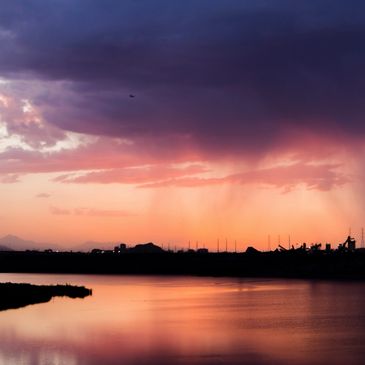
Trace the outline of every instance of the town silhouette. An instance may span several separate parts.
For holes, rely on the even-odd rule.
[[[281,245],[273,251],[260,251],[251,246],[243,252],[229,252],[226,245],[226,251],[211,252],[206,248],[201,248],[182,250],[166,250],[151,242],[130,247],[123,243],[119,244],[112,250],[106,250],[95,248],[88,252],[60,252],[49,249],[42,251],[35,250],[19,251],[0,251],[0,271],[6,272],[55,273],[110,274],[177,275],[220,276],[255,277],[265,277],[339,279],[365,279],[365,248],[356,248],[356,241],[349,235],[346,240],[334,249],[327,243],[324,247],[319,243],[309,245],[303,244],[286,248]]]

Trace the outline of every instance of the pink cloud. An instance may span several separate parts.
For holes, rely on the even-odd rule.
[[[266,158],[268,150],[255,145],[254,158],[248,153],[241,153],[237,150],[207,149],[196,143],[189,133],[164,136],[146,134],[130,136],[129,141],[110,137],[91,138],[88,144],[81,144],[74,148],[49,151],[40,148],[44,143],[48,146],[54,146],[65,138],[65,132],[48,123],[37,109],[32,108],[26,113],[21,111],[22,101],[10,100],[7,107],[2,106],[8,119],[7,126],[8,132],[20,135],[34,149],[24,149],[16,144],[0,153],[0,183],[16,183],[22,174],[41,173],[63,173],[53,180],[62,183],[134,184],[143,187],[178,186],[191,187],[221,184],[253,184],[273,186],[288,191],[301,184],[308,188],[325,191],[344,184],[350,180],[339,171],[339,166],[327,164],[313,165],[308,162],[319,162],[325,159],[336,160],[331,157],[339,153],[338,144],[334,142],[334,136],[329,140],[322,136],[316,136],[308,132],[288,130],[270,146],[270,159],[275,160],[281,157],[302,161],[293,165],[262,169],[255,168],[256,164]],[[238,168],[228,175],[221,177],[205,177],[200,174],[208,173],[207,165],[214,164],[218,166],[227,163],[244,162],[249,171],[243,172]],[[221,142],[217,135],[212,146]],[[54,210],[54,214],[66,214]],[[210,176],[214,176],[214,171],[210,171]]]
[[[71,213],[71,211],[67,209],[60,208],[53,206],[51,206],[50,209],[51,214],[56,215],[70,215]]]
[[[35,196],[38,198],[49,198],[51,195],[47,193],[40,193]]]
[[[124,217],[132,215],[131,213],[124,210],[101,209],[83,207],[71,209],[59,208],[60,207],[51,206],[50,209],[51,214],[56,215],[73,215],[77,216],[100,217]]]
[[[135,184],[181,177],[195,175],[209,171],[204,166],[195,164],[180,168],[176,167],[159,165],[143,167],[136,167],[120,169],[113,169],[87,173],[80,176],[69,174],[61,175],[54,179],[56,182],[73,183],[94,183],[107,184],[112,183]]]
[[[17,174],[13,174],[10,173],[6,174],[0,175],[0,183],[9,184],[11,184],[16,183],[20,181],[19,179],[19,175]]]
[[[2,93],[0,95],[0,100],[4,101],[0,105],[1,120],[6,124],[7,133],[10,135],[16,135],[20,137],[23,142],[34,148],[54,146],[58,141],[64,139],[66,135],[65,131],[45,121],[40,110],[36,107],[28,100],[7,89],[6,94]]]
[[[334,164],[313,165],[300,162],[292,165],[275,167],[263,169],[259,169],[241,173],[233,174],[224,177],[216,178],[206,178],[194,177],[171,179],[159,182],[151,183],[140,185],[143,188],[152,188],[169,186],[188,187],[196,187],[223,184],[237,184],[242,185],[251,184],[272,186],[278,188],[282,188],[285,193],[300,185],[304,185],[308,189],[314,189],[322,191],[327,191],[350,182],[350,178],[337,170],[342,165]]]
[[[76,208],[72,211],[74,215],[82,216],[97,217],[122,217],[129,216],[132,214],[128,212],[123,210],[105,210],[101,209],[85,208]]]
[[[157,148],[153,153],[139,145],[121,142],[114,139],[101,138],[93,143],[81,146],[74,150],[62,150],[50,153],[42,153],[38,151],[28,151],[17,148],[11,148],[0,154],[0,173],[4,176],[0,182],[16,182],[21,174],[35,173],[64,172],[53,180],[64,183],[93,183],[108,184],[112,183],[135,184],[146,188],[168,186],[192,187],[219,184],[255,184],[273,186],[289,191],[302,183],[308,189],[314,189],[326,191],[349,182],[350,178],[345,176],[340,170],[340,165],[324,163],[317,157],[317,153],[306,155],[305,150],[309,148],[304,144],[297,152],[297,156],[301,161],[294,164],[263,169],[256,169],[254,163],[249,164],[251,170],[244,172],[236,172],[223,177],[205,177],[200,175],[208,172],[207,166],[209,162],[246,161],[243,157],[239,156],[229,159],[220,161],[206,155],[203,159],[198,159],[199,155],[194,152],[183,154],[168,153]],[[324,143],[318,153],[329,152],[323,156],[327,159],[334,160],[333,146]],[[272,159],[280,157],[280,150],[277,155],[272,155]],[[185,167],[179,167],[183,162]],[[209,173],[214,176],[214,170]],[[91,172],[87,170],[99,170]],[[300,149],[304,152],[299,154]]]
[[[63,150],[52,152],[43,152],[36,150],[27,150],[17,147],[12,147],[1,153],[0,154],[0,173],[39,173],[101,169],[112,169],[150,165],[192,162],[201,160],[197,154],[186,151],[186,153],[174,153],[177,151],[156,148],[146,148],[142,140],[140,143],[122,143],[118,140],[110,138],[101,138],[96,141],[87,145],[82,145],[75,149]]]

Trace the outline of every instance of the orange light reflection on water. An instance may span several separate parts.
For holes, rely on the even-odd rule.
[[[251,364],[324,364],[330,359],[333,364],[343,363],[345,355],[354,365],[363,351],[358,345],[365,332],[365,322],[358,319],[365,301],[357,286],[364,288],[364,284],[313,283],[302,281],[217,279],[213,278],[132,277],[96,276],[0,275],[1,280],[31,281],[36,283],[67,282],[93,287],[93,297],[82,299],[55,298],[51,303],[36,305],[0,313],[0,356],[11,356],[23,355],[24,359],[17,362],[26,365],[34,364],[26,358],[48,358],[52,350],[59,364],[170,364],[209,364],[222,363],[240,364],[246,359]],[[334,348],[335,343],[340,343],[342,347]],[[353,338],[353,343],[347,339]]]

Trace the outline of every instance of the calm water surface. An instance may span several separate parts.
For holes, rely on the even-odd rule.
[[[33,305],[19,309],[0,312],[0,365],[84,365],[211,364],[251,364],[255,365],[276,364],[347,364],[365,364],[365,283],[356,283],[216,278],[107,276],[8,274],[0,274],[0,281],[29,282],[36,284],[46,284],[67,283],[84,285],[93,289],[93,296],[83,299],[55,298],[49,303]]]

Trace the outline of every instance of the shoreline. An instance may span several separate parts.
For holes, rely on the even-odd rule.
[[[365,281],[365,252],[360,252],[354,252],[326,254],[322,253],[314,254],[301,254],[289,252],[281,253],[272,252],[262,253],[208,253],[204,254],[190,253],[152,253],[106,254],[71,253],[19,252],[0,252],[0,273],[23,273],[74,274],[157,275],[227,277],[302,279],[347,280]]]
[[[11,309],[16,309],[30,305],[49,302],[54,297],[84,298],[92,294],[92,290],[82,286],[75,286],[67,284],[65,285],[35,285],[27,283],[15,283],[8,282],[4,283],[0,283],[0,311]]]

